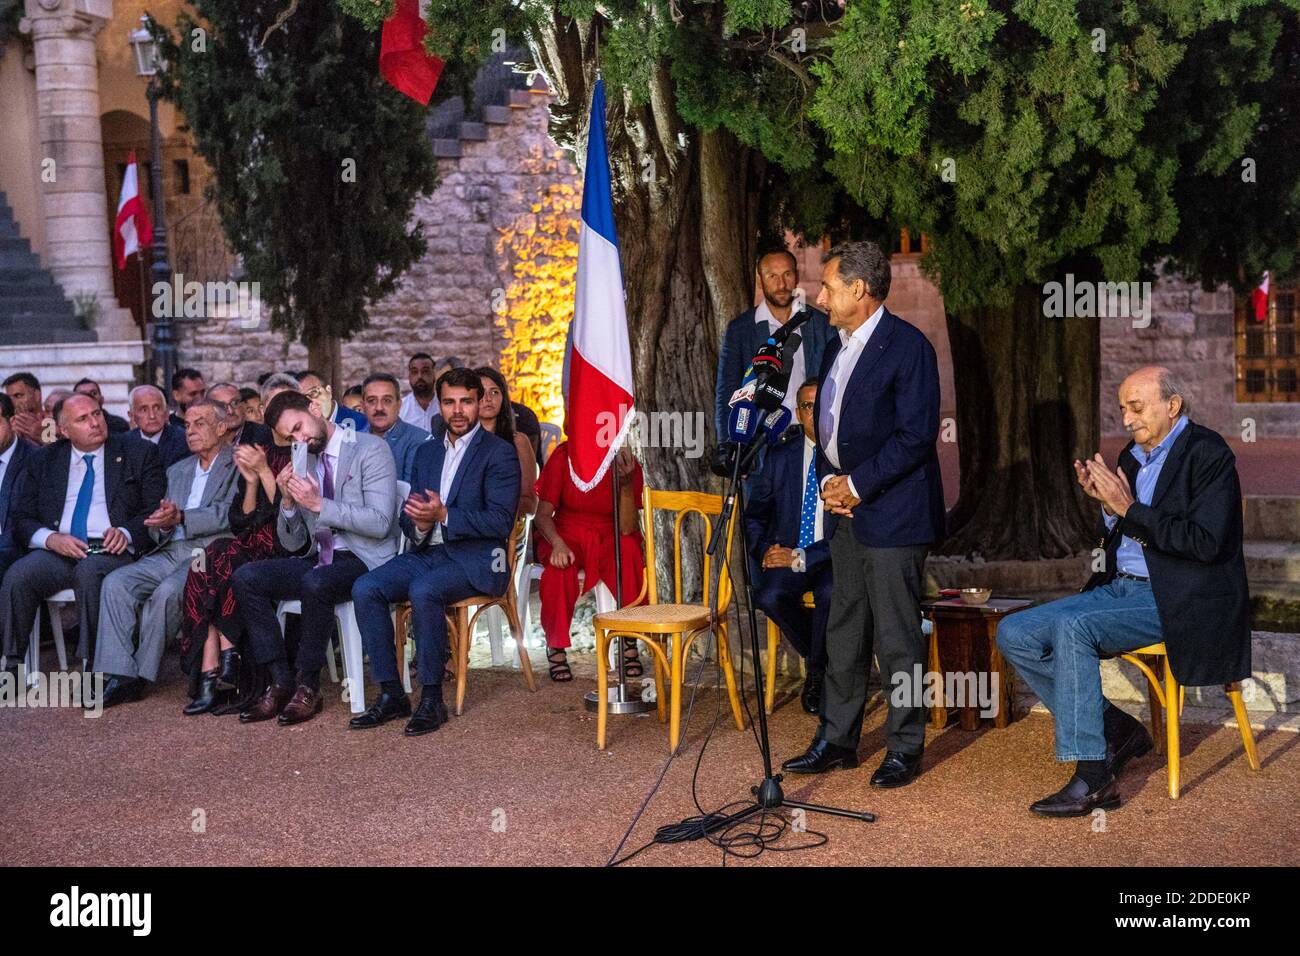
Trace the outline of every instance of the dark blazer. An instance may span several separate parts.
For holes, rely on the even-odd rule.
[[[1123,534],[1142,544],[1172,671],[1181,685],[1206,686],[1243,680],[1251,675],[1250,605],[1243,549],[1242,497],[1233,453],[1219,433],[1190,421],[1168,452],[1149,505],[1134,503],[1108,536],[1103,518],[1098,517],[1103,547],[1107,550],[1106,573],[1092,576],[1084,591],[1113,579],[1117,569],[1116,552]],[[1130,441],[1119,455],[1119,464],[1134,489],[1139,466]]]
[[[897,547],[939,543],[943,537],[946,519],[937,450],[940,394],[937,361],[933,347],[920,330],[886,310],[859,358],[844,393],[837,439],[840,468],[834,470],[819,441],[818,467],[819,481],[829,474],[849,474],[861,502],[853,511],[853,530],[859,542],[870,547]],[[842,345],[838,334],[834,336],[823,354],[814,420],[819,424],[830,371]]]
[[[795,549],[798,544],[805,478],[803,471],[804,436],[800,431],[792,439],[784,440],[769,450],[768,463],[752,480],[745,508],[746,538],[750,554],[756,562],[760,562],[764,554],[772,544]],[[806,571],[810,572],[823,563],[830,560],[829,543],[840,517],[827,509],[823,517],[823,539],[813,544],[805,550]]]
[[[146,550],[154,544],[143,519],[157,509],[166,491],[166,475],[157,449],[152,443],[126,435],[110,433],[105,443],[105,494],[111,524],[128,530],[136,551]],[[22,473],[20,485],[15,488],[12,508],[14,533],[24,546],[42,528],[58,530],[66,498],[72,447],[69,440],[62,439],[39,450]]]
[[[105,412],[104,415],[107,426],[110,432],[116,433],[130,431],[130,423],[125,419],[112,413]]]
[[[726,441],[730,397],[740,386],[754,356],[767,337],[755,320],[756,307],[747,310],[729,323],[724,333],[715,385],[715,426],[718,442]],[[804,352],[806,373],[810,377],[818,374],[827,343],[836,338],[825,314],[807,306],[812,316],[796,331],[802,338],[801,348]],[[790,381],[790,389],[797,390],[802,383]]]
[[[440,489],[441,473],[446,451],[443,440],[427,440],[416,449],[411,472],[412,492],[438,491],[448,510],[448,522],[443,531],[443,544],[449,557],[462,567],[468,579],[480,593],[493,596],[503,594],[509,582],[507,544],[515,522],[520,488],[520,467],[514,445],[480,428],[472,438],[449,490]],[[412,521],[403,511],[400,518],[402,531],[412,543],[411,550],[422,551],[430,547],[432,533],[415,545],[416,531]]]
[[[355,411],[336,401],[330,419],[337,425],[342,425],[349,420],[356,432],[369,432],[369,423],[364,414]]]
[[[238,444],[247,445],[257,444],[267,448],[275,442],[270,428],[264,424],[252,421],[246,421],[241,428]]]
[[[164,426],[157,446],[164,471],[176,462],[189,455],[184,426],[177,427],[169,421]],[[130,429],[129,435],[147,442],[150,441],[143,436],[139,428]]]
[[[15,434],[13,451],[9,462],[0,481],[0,530],[0,550],[10,549],[25,550],[25,541],[21,541],[12,534],[13,492],[18,482],[19,476],[33,457],[41,450],[39,446]]]

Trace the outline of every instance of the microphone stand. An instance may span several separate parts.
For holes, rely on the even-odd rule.
[[[748,562],[749,551],[744,518],[745,507],[742,476],[748,466],[757,456],[763,434],[760,428],[744,448],[738,448],[727,494],[707,550],[711,556],[715,555],[723,537],[722,532],[738,502],[742,579],[746,600],[755,683],[756,710],[759,733],[759,745],[764,767],[764,779],[750,790],[755,798],[752,803],[711,823],[707,831],[723,829],[756,814],[785,807],[870,822],[877,820],[875,814],[785,799],[781,784],[783,776],[773,772],[764,696],[764,679],[761,662],[756,610]]]

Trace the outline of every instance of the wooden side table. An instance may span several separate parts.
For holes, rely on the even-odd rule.
[[[997,647],[996,636],[1000,621],[1008,615],[1032,606],[1035,601],[1018,599],[991,599],[985,604],[976,606],[966,605],[958,598],[922,601],[922,608],[933,624],[927,670],[943,675],[954,672],[997,675],[998,683],[997,711],[993,719],[994,728],[1005,728],[1015,719],[1014,710],[1013,678]],[[981,721],[979,707],[969,701],[959,708],[959,726],[964,730],[977,730]],[[942,696],[940,702],[931,709],[931,724],[938,729],[947,725],[949,713]],[[944,667],[945,659],[950,666]]]

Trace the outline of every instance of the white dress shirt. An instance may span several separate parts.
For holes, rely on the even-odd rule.
[[[217,458],[215,454],[205,471],[202,466],[200,461],[196,458],[194,477],[192,481],[190,493],[187,500],[181,507],[182,512],[199,508],[202,503],[204,493],[212,468]],[[186,535],[183,521],[173,531],[172,540],[184,540]]]
[[[87,521],[87,536],[91,539],[102,539],[108,530],[112,527],[108,513],[105,488],[105,460],[104,445],[91,451],[80,451],[73,446],[70,450],[70,466],[64,506],[57,533],[70,534],[73,515],[87,467],[84,457],[89,454],[93,459],[94,473],[93,495]],[[43,527],[34,533],[30,542],[30,548],[45,548],[47,539],[57,530]]]
[[[399,418],[428,432],[432,432],[432,421],[439,413],[439,405],[436,395],[431,397],[428,408],[422,408],[413,393],[409,393],[402,401],[399,410]]]
[[[160,430],[152,435],[148,435],[140,431],[139,435],[146,440],[156,445],[160,444],[160,439],[166,426],[164,423],[164,427],[159,429]]]
[[[840,338],[841,347],[828,373],[827,382],[821,383],[820,390],[824,398],[829,388],[834,390],[831,399],[831,428],[829,437],[824,436],[823,451],[834,468],[839,469],[838,435],[842,414],[843,397],[858,362],[869,340],[882,319],[884,308],[883,304],[850,336],[842,329],[837,330]],[[857,497],[856,489],[849,477],[848,485],[852,494]],[[821,483],[822,487],[833,476],[827,476]],[[817,426],[820,434],[821,424],[820,417]]]
[[[10,467],[18,441],[22,440],[15,434],[8,448],[2,453],[0,453],[0,486],[2,486]],[[4,531],[3,523],[0,519],[0,534]]]
[[[791,413],[792,419],[796,418],[797,392],[807,377],[805,351],[805,346],[801,339],[800,347],[795,351],[789,378],[789,386],[783,404]],[[755,323],[760,324],[768,324],[770,337],[783,325],[771,312],[767,300],[763,297],[755,311]],[[796,297],[792,303],[789,322],[805,307],[803,301]]]
[[[472,429],[453,443],[450,429],[444,434],[443,443],[445,451],[439,483],[439,495],[445,505],[457,473],[472,439],[481,427],[477,422]],[[444,524],[435,524],[429,533],[420,533],[417,528],[417,545],[432,533],[431,543],[440,545],[443,541],[443,530]],[[427,489],[412,489],[423,491]]]

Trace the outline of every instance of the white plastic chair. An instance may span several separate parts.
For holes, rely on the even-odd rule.
[[[562,438],[562,431],[559,425],[548,422],[539,422],[540,437],[540,446],[539,465],[543,465],[554,447],[559,444]]]
[[[66,672],[68,668],[66,646],[62,626],[60,611],[62,606],[76,603],[75,592],[71,589],[65,589],[48,598],[45,603],[51,622],[51,629],[60,670]],[[28,687],[36,685],[40,671],[40,606],[38,605],[28,649],[25,657],[26,683]]]
[[[528,633],[526,604],[529,600],[531,585],[530,565],[522,557],[515,565],[514,578],[509,585],[515,589],[524,639],[526,643]],[[507,659],[504,652],[503,622],[505,621],[505,611],[498,606],[489,609],[488,619],[488,633],[493,667],[505,666]],[[529,544],[533,515],[526,515],[520,545],[526,553]],[[520,665],[518,659],[512,655],[517,669]],[[472,618],[473,612],[472,608],[469,614]]]

